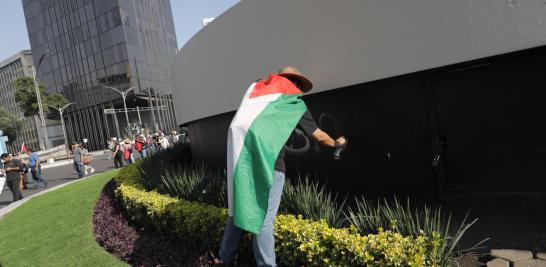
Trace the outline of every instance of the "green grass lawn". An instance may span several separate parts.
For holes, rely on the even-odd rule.
[[[31,200],[7,215],[0,222],[0,266],[6,267],[15,266],[127,266],[126,264],[102,249],[93,238],[92,229],[92,212],[99,194],[105,184],[114,176],[116,172],[110,171],[70,185],[38,197]]]

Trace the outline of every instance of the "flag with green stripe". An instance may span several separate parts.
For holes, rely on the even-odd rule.
[[[240,228],[253,233],[259,233],[263,224],[268,206],[269,191],[274,178],[274,166],[278,155],[301,118],[307,109],[306,105],[301,98],[302,93],[294,84],[284,77],[272,74],[265,80],[261,80],[251,85],[246,92],[228,131],[227,164],[229,216],[233,216],[234,224]]]

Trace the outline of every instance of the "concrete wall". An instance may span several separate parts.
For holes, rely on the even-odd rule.
[[[403,1],[321,0],[295,0],[259,1],[243,0],[207,26],[182,48],[176,58],[173,70],[177,120],[180,124],[236,109],[244,90],[250,82],[289,64],[300,67],[315,83],[314,93],[389,77],[528,48],[546,44],[546,11],[544,1],[536,0],[511,0],[507,1],[489,0],[474,1],[470,0],[448,1],[422,0]]]

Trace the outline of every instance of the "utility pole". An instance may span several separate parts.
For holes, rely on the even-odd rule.
[[[37,102],[39,110],[39,114],[41,125],[41,129],[43,136],[43,141],[41,141],[42,150],[43,149],[48,149],[48,138],[47,127],[45,121],[40,91],[39,88],[39,84],[37,80],[37,74],[42,63],[45,57],[49,52],[50,54],[50,50],[45,51],[40,57],[38,61],[38,64],[36,64],[32,67],[34,84],[35,88],[35,93],[37,98]]]
[[[115,91],[121,95],[122,96],[125,112],[126,122],[128,127],[130,124],[127,110],[126,99],[128,93],[134,89],[135,89],[135,87],[131,87],[124,91],[119,90],[113,87],[107,86],[103,86],[103,87],[111,89]]]
[[[69,103],[61,107],[57,107],[49,105],[49,107],[56,109],[59,112],[61,119],[62,126],[64,138],[65,147],[68,149],[68,140],[67,138],[65,124],[63,114],[64,110],[70,106],[71,105],[76,103]]]

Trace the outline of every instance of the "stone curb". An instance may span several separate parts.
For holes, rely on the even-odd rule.
[[[79,182],[103,173],[105,173],[103,171],[102,173],[98,173],[82,178],[62,184],[55,186],[39,192],[35,194],[28,196],[21,200],[11,203],[11,204],[0,209],[0,221],[6,215],[17,208],[24,204],[35,197],[45,194],[49,192],[54,191],[61,188],[71,184]]]

